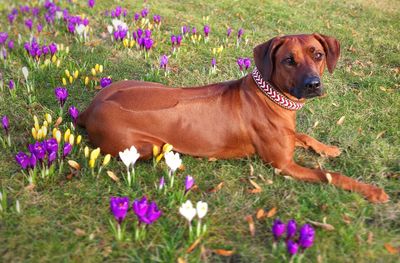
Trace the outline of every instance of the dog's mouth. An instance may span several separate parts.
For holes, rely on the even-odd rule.
[[[311,89],[303,88],[296,88],[289,89],[289,92],[290,94],[298,99],[302,99],[303,98],[308,99],[310,98],[323,96],[325,92],[324,91],[323,87],[322,86],[320,87]]]

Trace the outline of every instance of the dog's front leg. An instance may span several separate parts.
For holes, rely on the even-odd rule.
[[[314,151],[322,156],[332,157],[336,157],[340,155],[341,152],[339,148],[335,146],[327,145],[324,144],[313,138],[312,137],[305,134],[300,133],[296,133],[296,146],[299,146],[307,149],[311,147]]]

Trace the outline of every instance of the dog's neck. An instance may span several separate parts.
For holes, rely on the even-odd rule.
[[[290,98],[279,91],[270,84],[264,80],[262,76],[258,70],[256,66],[251,74],[253,79],[256,84],[256,85],[262,92],[265,95],[272,101],[276,104],[285,109],[293,111],[296,111],[300,109],[305,105],[301,102],[297,102],[291,99]]]

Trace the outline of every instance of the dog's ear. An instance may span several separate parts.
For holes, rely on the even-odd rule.
[[[283,43],[284,39],[279,37],[275,37],[264,43],[257,46],[253,49],[253,53],[255,64],[262,76],[264,80],[269,81],[270,81],[272,76],[274,64],[274,54],[275,54],[278,47]]]
[[[333,72],[335,68],[340,55],[340,44],[338,40],[332,37],[327,36],[315,33],[314,36],[321,44],[323,47],[326,54],[326,61],[329,73],[330,72],[331,74]]]

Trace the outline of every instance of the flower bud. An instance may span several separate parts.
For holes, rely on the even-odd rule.
[[[87,145],[84,149],[84,155],[87,159],[89,155],[89,148]]]
[[[155,157],[159,155],[160,151],[159,147],[155,145],[153,145],[153,156]]]
[[[98,157],[100,153],[100,149],[99,147],[97,148],[91,152],[90,157],[90,159],[96,160]]]
[[[93,76],[96,76],[96,71],[93,67],[91,71],[91,72]]]
[[[89,162],[89,166],[90,168],[94,168],[95,163],[95,159],[90,159]]]
[[[65,69],[65,75],[68,77],[70,77],[70,73],[68,69]]]
[[[64,135],[64,142],[69,142],[69,138],[71,134],[71,133],[70,129],[67,129]]]
[[[69,145],[70,143],[72,147],[73,146],[75,141],[75,137],[74,134],[71,134],[69,137],[69,141],[68,139]]]
[[[76,80],[77,79],[79,75],[79,71],[77,70],[76,69],[73,76]]]
[[[107,154],[104,158],[102,165],[102,166],[106,166],[110,161],[111,159],[111,155],[109,154]]]
[[[84,84],[87,86],[89,83],[89,78],[86,76],[84,80]]]
[[[103,65],[99,65],[99,68],[98,70],[101,74],[103,71]]]
[[[60,131],[58,129],[55,134],[55,138],[59,144],[61,142],[61,138],[62,136]]]
[[[65,87],[67,84],[67,82],[65,78],[63,76],[62,81],[62,83]]]
[[[76,139],[76,144],[79,145],[81,143],[82,137],[81,135],[78,135]]]
[[[37,140],[37,131],[33,126],[32,128],[32,135],[35,140]]]
[[[50,124],[52,123],[52,116],[50,114],[46,113],[45,116],[46,121]]]

